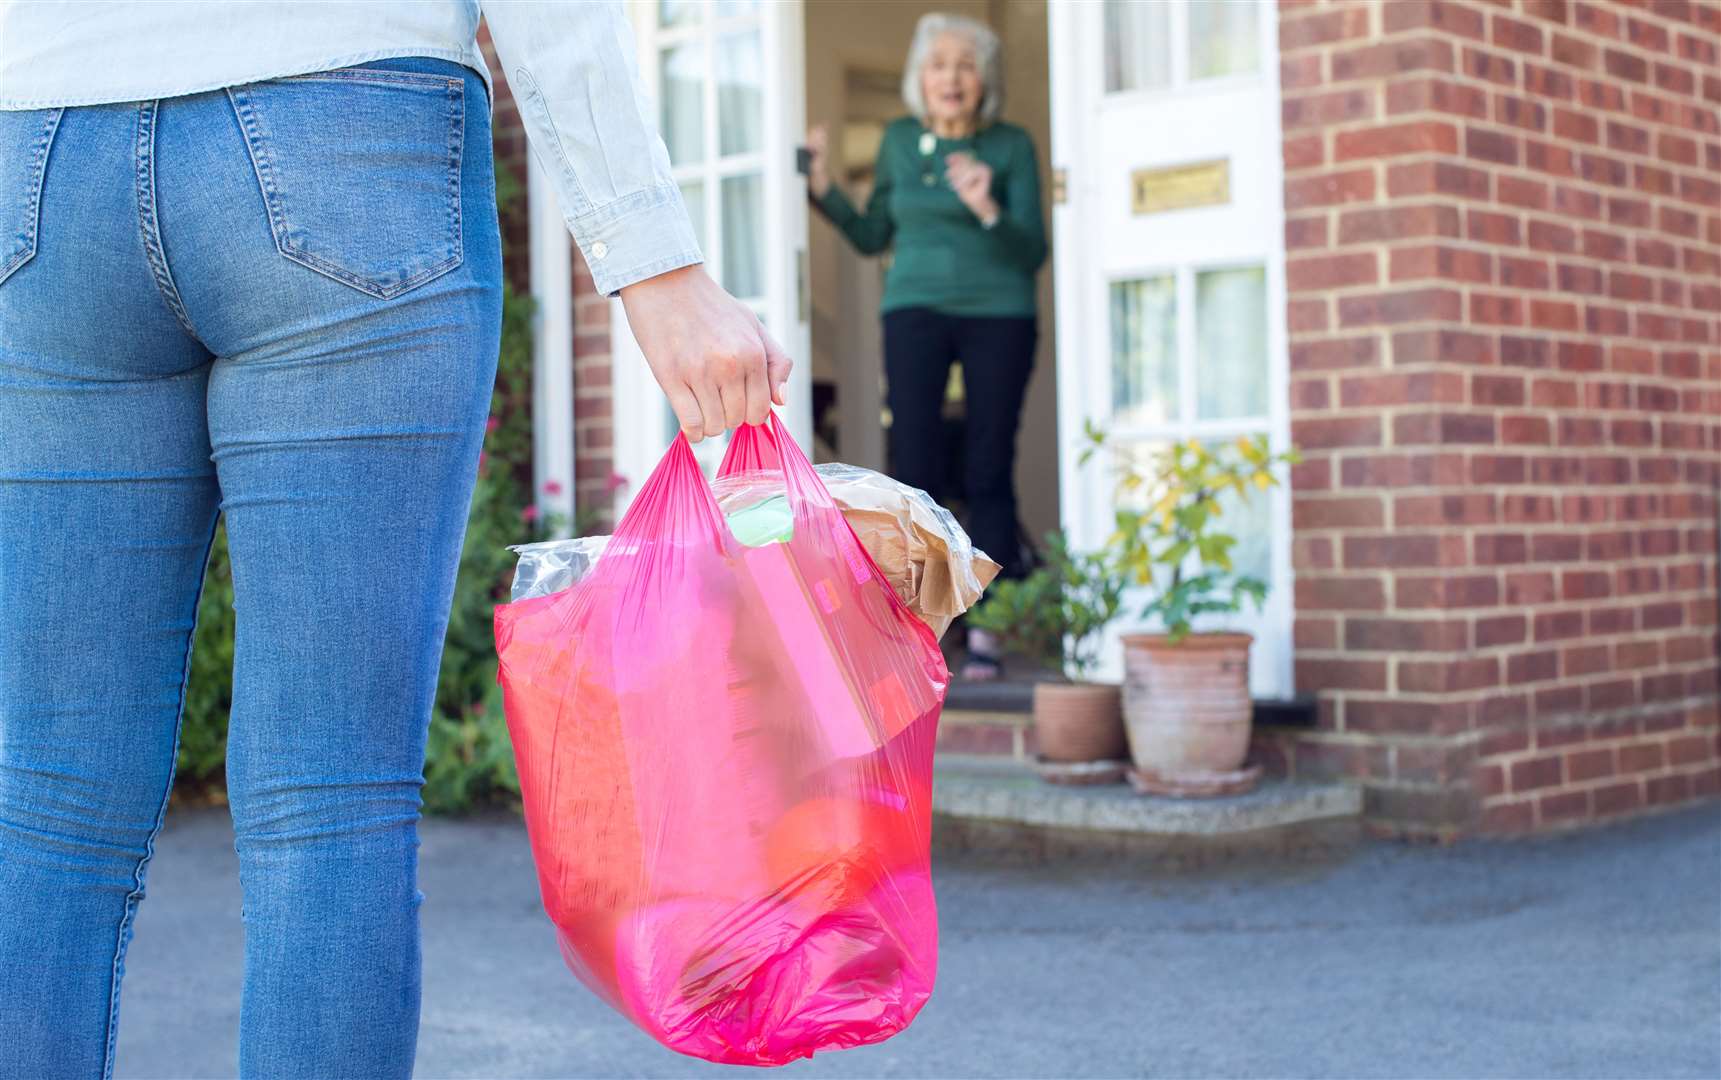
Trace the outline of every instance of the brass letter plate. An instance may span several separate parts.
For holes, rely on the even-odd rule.
[[[1140,169],[1132,173],[1132,209],[1134,214],[1142,215],[1202,206],[1224,204],[1230,202],[1228,158],[1152,169]]]

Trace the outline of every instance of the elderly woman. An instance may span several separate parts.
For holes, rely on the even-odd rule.
[[[1034,145],[1024,129],[999,120],[1003,96],[997,36],[983,24],[957,16],[928,14],[919,21],[905,70],[902,95],[912,114],[889,124],[877,153],[872,194],[862,214],[830,179],[825,129],[816,126],[809,134],[809,191],[816,206],[863,255],[894,248],[881,306],[889,409],[891,470],[899,480],[938,495],[946,468],[941,411],[951,363],[961,361],[966,404],[964,492],[974,543],[1002,564],[1005,578],[1024,574],[1013,483],[1017,428],[1037,342],[1035,275],[1047,256]],[[970,630],[965,679],[994,678],[999,671],[996,642],[981,631]]]

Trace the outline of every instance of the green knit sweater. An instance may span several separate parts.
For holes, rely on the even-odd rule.
[[[1034,276],[1047,255],[1035,151],[1030,136],[1017,125],[995,122],[968,139],[926,139],[927,130],[918,120],[907,116],[890,123],[882,139],[875,168],[875,185],[864,214],[859,212],[834,183],[815,204],[862,254],[875,254],[894,244],[894,257],[886,277],[882,311],[918,305],[951,315],[1026,316],[1036,313]],[[993,171],[991,195],[1000,208],[999,218],[989,231],[959,199],[945,176],[945,155],[964,150],[988,164]]]

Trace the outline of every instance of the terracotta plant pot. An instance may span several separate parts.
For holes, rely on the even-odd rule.
[[[1124,635],[1125,675],[1123,702],[1128,740],[1135,767],[1130,778],[1140,790],[1177,795],[1229,794],[1252,787],[1260,770],[1243,768],[1249,748],[1252,717],[1248,660],[1252,636],[1239,633],[1191,634],[1175,646],[1165,634]]]
[[[1034,686],[1033,713],[1038,754],[1045,762],[1072,763],[1125,760],[1128,752],[1121,711],[1120,686],[1091,683],[1041,682]]]

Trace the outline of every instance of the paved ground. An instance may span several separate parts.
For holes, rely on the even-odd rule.
[[[791,1065],[785,1075],[805,1077],[1721,1077],[1721,811],[1713,806],[1572,837],[1441,850],[1374,844],[1340,865],[1174,877],[1138,876],[1124,867],[1077,870],[947,861],[938,874],[943,933],[940,988],[914,1027],[889,1043]],[[564,969],[539,903],[523,831],[515,822],[426,822],[422,848],[426,979],[418,1077],[659,1077],[761,1074],[705,1065],[664,1051],[597,1003]],[[230,827],[220,810],[177,813],[162,836],[129,958],[118,1047],[120,1077],[229,1077],[234,1071],[241,928]]]

